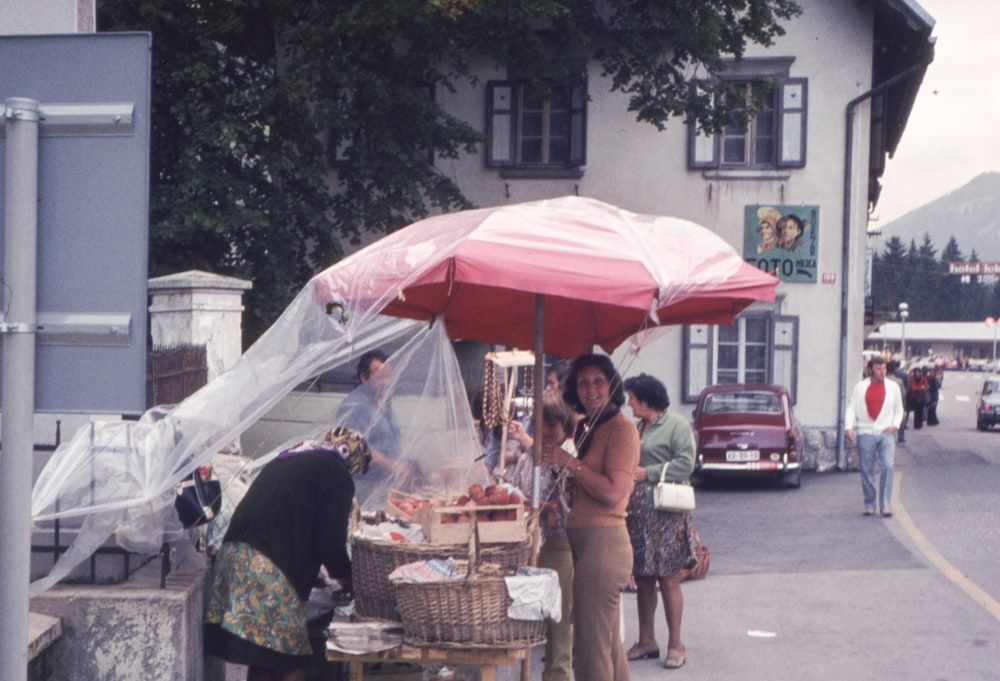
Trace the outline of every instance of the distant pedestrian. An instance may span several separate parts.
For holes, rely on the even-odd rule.
[[[903,418],[898,429],[898,443],[905,443],[905,433],[910,413],[908,406],[909,384],[909,377],[905,370],[902,369],[899,361],[894,359],[888,361],[886,365],[887,369],[887,377],[895,381],[899,387],[903,402],[904,412]]]
[[[902,398],[896,382],[885,380],[887,371],[885,359],[876,355],[868,363],[869,376],[858,383],[852,391],[848,401],[845,417],[845,438],[852,443],[857,439],[862,482],[865,515],[874,515],[876,511],[876,500],[883,516],[892,516],[891,499],[895,445],[895,435],[903,418]],[[875,463],[877,457],[881,471],[877,500],[875,484]]]
[[[943,382],[943,368],[937,365],[927,376],[929,387],[930,402],[927,407],[926,418],[926,422],[928,426],[934,426],[939,425],[937,410],[940,394],[940,389]]]
[[[910,370],[909,379],[910,388],[908,399],[908,405],[910,410],[913,414],[913,429],[918,430],[923,427],[926,415],[927,407],[930,402],[930,385],[922,368],[914,368]]]

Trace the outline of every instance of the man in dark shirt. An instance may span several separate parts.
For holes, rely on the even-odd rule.
[[[905,443],[905,432],[910,412],[908,408],[909,402],[908,398],[910,390],[909,379],[908,374],[901,367],[899,361],[894,359],[887,362],[887,368],[888,376],[899,385],[903,398],[904,416],[898,431],[898,442]]]

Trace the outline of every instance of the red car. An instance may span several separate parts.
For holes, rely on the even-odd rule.
[[[773,476],[789,487],[796,488],[800,487],[803,446],[802,428],[794,416],[788,392],[783,386],[769,384],[730,384],[708,387],[701,392],[694,415],[694,430],[696,441],[696,461],[695,478],[702,478],[714,474],[749,474],[759,476]]]

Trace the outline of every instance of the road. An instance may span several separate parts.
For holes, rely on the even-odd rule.
[[[784,490],[772,485],[718,484],[699,491],[696,525],[713,554],[711,574],[704,582],[686,584],[685,637],[690,656],[685,675],[691,679],[809,679],[813,681],[921,679],[954,681],[1000,679],[1000,508],[1000,431],[977,432],[973,404],[984,374],[949,373],[945,378],[939,410],[941,425],[907,432],[906,443],[896,450],[895,517],[863,517],[860,478],[857,472],[806,475],[801,490]],[[633,679],[653,679],[653,672],[633,664]]]
[[[974,398],[985,374],[955,372],[946,374],[939,409],[941,425],[907,432],[906,443],[897,449],[893,518],[864,517],[858,472],[807,473],[800,490],[787,490],[771,484],[715,483],[699,488],[695,524],[713,557],[707,579],[685,583],[684,639],[688,652],[688,664],[678,672],[665,671],[655,659],[630,664],[634,681],[661,681],[667,676],[695,681],[883,681],[899,679],[937,681],[1000,681],[1000,430],[979,433],[975,427]],[[626,647],[636,640],[635,595],[624,595]],[[535,649],[530,679],[540,680],[541,649]],[[517,669],[507,668],[497,673],[500,681],[517,681]],[[661,646],[667,642],[660,608],[657,629]],[[230,666],[229,681],[243,677]]]

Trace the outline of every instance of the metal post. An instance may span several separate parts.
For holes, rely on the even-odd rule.
[[[909,315],[909,307],[907,302],[901,302],[898,307],[901,324],[900,364],[905,368],[906,362],[905,328],[906,321]]]
[[[984,320],[986,325],[993,328],[994,333],[992,362],[989,371],[997,371],[996,362],[997,329],[1000,322],[992,316],[989,316]]]
[[[3,372],[2,399],[3,425],[0,443],[0,498],[5,506],[0,519],[0,642],[0,666],[4,679],[11,681],[27,681],[30,562],[30,496],[32,481],[33,435],[33,413],[35,394],[36,287],[39,102],[23,98],[8,98],[4,104],[6,143],[3,316],[2,324]]]

